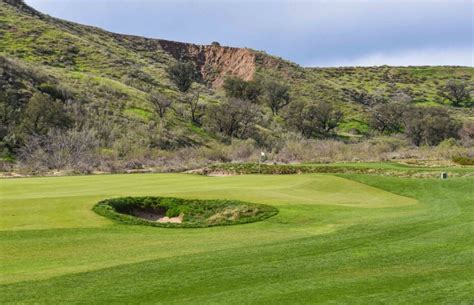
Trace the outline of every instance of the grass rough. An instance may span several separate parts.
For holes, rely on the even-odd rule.
[[[410,166],[393,163],[342,163],[320,164],[269,164],[265,163],[261,164],[257,163],[223,163],[209,166],[201,169],[190,171],[192,173],[203,175],[226,174],[235,175],[261,174],[266,175],[286,175],[316,173],[337,174],[363,174],[420,178],[435,178],[439,176],[441,172],[447,172],[451,176],[473,176],[474,172],[472,167],[461,167],[457,168],[451,167],[436,167]],[[467,163],[464,165],[471,165]]]

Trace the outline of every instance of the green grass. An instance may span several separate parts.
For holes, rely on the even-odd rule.
[[[124,112],[127,115],[129,115],[137,117],[147,122],[153,117],[153,113],[148,110],[147,110],[140,108],[134,107],[130,107],[132,108],[125,109]]]
[[[474,167],[467,166],[461,167],[434,166],[433,167],[412,165],[404,164],[396,162],[341,162],[339,163],[330,163],[326,164],[314,163],[307,163],[300,165],[303,166],[341,167],[354,168],[381,169],[392,170],[396,170],[405,171],[410,170],[422,172],[425,171],[431,171],[440,172],[444,171],[459,172],[474,172]]]
[[[383,303],[416,304],[441,303],[470,304],[473,300],[474,210],[474,177],[456,178],[446,180],[401,178],[361,175],[336,176],[320,174],[273,176],[257,176],[208,177],[180,174],[137,174],[0,180],[0,298],[2,303],[97,303],[157,303],[168,304],[201,303],[238,304],[247,303],[274,304],[321,303]],[[117,224],[94,213],[92,208],[99,200],[121,196],[138,196],[153,195],[203,199],[234,199],[271,205],[279,209],[279,214],[264,221],[241,225],[195,229],[171,229]]]

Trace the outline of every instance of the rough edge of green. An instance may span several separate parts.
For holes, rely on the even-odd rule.
[[[142,225],[166,228],[202,228],[218,226],[224,226],[242,224],[251,223],[265,220],[278,214],[279,210],[272,206],[262,204],[252,203],[236,200],[210,200],[188,199],[184,199],[172,197],[155,197],[154,198],[177,200],[184,202],[190,201],[217,204],[221,205],[236,204],[242,204],[259,208],[259,209],[264,212],[259,215],[243,218],[236,220],[213,224],[201,223],[162,223],[149,221],[133,216],[117,212],[113,207],[113,203],[118,202],[124,199],[128,199],[132,198],[136,200],[144,200],[151,197],[121,197],[103,200],[97,203],[92,209],[92,210],[99,215],[110,219],[117,223],[131,225]]]
[[[208,176],[214,173],[223,173],[235,175],[257,174],[272,175],[310,174],[311,173],[336,174],[368,174],[386,176],[391,176],[413,178],[437,178],[443,172],[448,172],[450,176],[470,176],[474,175],[474,170],[471,168],[459,168],[455,169],[439,168],[421,168],[413,167],[387,168],[359,167],[348,165],[346,166],[342,165],[334,166],[336,165],[296,164],[285,164],[231,163],[224,163],[207,166],[208,167],[188,172],[190,173]]]

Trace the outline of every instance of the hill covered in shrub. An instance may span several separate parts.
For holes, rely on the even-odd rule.
[[[54,18],[38,12],[20,0],[5,0],[0,2],[0,154],[4,161],[18,161],[32,171],[71,168],[79,171],[141,169],[148,160],[189,167],[183,160],[196,159],[203,163],[255,158],[256,152],[262,149],[277,155],[290,149],[289,144],[308,140],[333,141],[357,145],[381,137],[393,138],[392,142],[402,141],[408,146],[436,145],[451,138],[460,146],[472,146],[474,112],[472,98],[473,67],[387,67],[306,68],[260,51],[222,46],[218,43],[200,45],[111,33],[97,28]]]

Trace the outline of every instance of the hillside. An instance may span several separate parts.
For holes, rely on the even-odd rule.
[[[402,95],[410,103],[444,108],[459,121],[474,120],[473,107],[453,108],[438,92],[449,79],[473,83],[474,69],[467,67],[408,67],[306,68],[259,51],[221,46],[217,42],[210,45],[199,45],[111,33],[100,29],[54,18],[40,13],[19,0],[0,1],[0,85],[2,89],[2,98],[5,102],[0,144],[4,156],[16,156],[29,137],[21,128],[25,124],[25,110],[33,95],[40,92],[64,103],[64,111],[72,116],[74,128],[94,130],[100,148],[119,158],[129,156],[131,152],[143,149],[174,150],[185,147],[211,147],[219,143],[229,143],[230,139],[208,124],[209,116],[203,109],[210,109],[226,100],[222,85],[227,76],[232,75],[247,81],[272,79],[288,85],[292,103],[322,101],[328,102],[344,114],[344,119],[338,123],[335,136],[353,137],[350,133],[370,136],[371,132],[368,126],[368,114],[376,103]],[[261,103],[254,108],[260,113],[255,118],[255,129],[237,137],[243,139],[252,138],[258,145],[268,147],[285,134],[294,130],[286,113],[275,116]],[[179,61],[193,62],[198,77],[191,90],[199,93],[202,122],[189,119],[189,106],[184,102],[186,95],[180,92],[169,77],[168,69]],[[163,118],[157,116],[149,100],[151,91],[159,92],[175,103]]]

